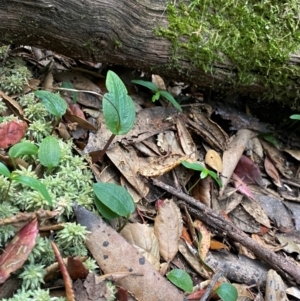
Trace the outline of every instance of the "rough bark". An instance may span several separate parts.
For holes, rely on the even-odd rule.
[[[212,86],[217,87],[228,80],[228,75],[234,76],[231,65],[217,65],[215,75],[206,74],[201,70],[192,66],[188,60],[181,60],[176,68],[170,64],[170,44],[168,40],[155,36],[153,29],[159,26],[167,26],[167,19],[165,11],[167,0],[161,0],[81,0],[0,0],[0,44],[32,45],[52,50],[70,57],[101,62],[133,67],[142,70],[192,81],[203,86]],[[260,92],[264,90],[263,85],[256,84],[249,87],[242,87],[240,91],[255,91]],[[292,55],[291,63],[300,64],[299,55]]]

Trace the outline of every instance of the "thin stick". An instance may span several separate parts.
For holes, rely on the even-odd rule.
[[[214,211],[188,195],[179,191],[172,187],[156,179],[152,179],[152,183],[184,201],[193,207],[199,210],[193,210],[192,214],[195,215],[209,226],[217,230],[235,241],[240,243],[254,253],[259,258],[266,262],[275,270],[290,281],[293,281],[300,285],[300,268],[290,260],[273,252],[262,246],[252,239],[232,223],[221,216]]]
[[[209,297],[214,287],[218,280],[222,275],[222,271],[217,271],[217,272],[212,279],[207,287],[205,292],[202,296],[200,300],[200,301],[204,301],[208,300]]]

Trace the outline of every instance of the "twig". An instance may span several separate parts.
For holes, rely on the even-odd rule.
[[[209,297],[215,285],[218,280],[222,275],[222,271],[218,271],[214,276],[207,287],[205,293],[204,293],[199,301],[206,301]]]
[[[257,257],[266,262],[274,269],[280,273],[290,281],[293,281],[300,285],[300,268],[291,261],[265,248],[252,239],[232,223],[221,216],[211,209],[201,203],[195,199],[156,179],[152,179],[152,183],[184,201],[195,208],[200,210],[193,210],[193,215],[195,215],[209,226],[223,233],[235,241],[240,243],[254,253]]]

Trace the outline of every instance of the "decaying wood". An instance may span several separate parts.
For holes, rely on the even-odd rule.
[[[251,251],[259,258],[267,263],[285,278],[300,285],[300,268],[290,260],[267,249],[252,239],[232,223],[224,218],[208,207],[199,202],[195,199],[156,179],[152,179],[152,183],[168,192],[189,204],[191,214],[195,216],[214,229],[246,247]]]
[[[179,59],[176,67],[170,64],[170,44],[168,40],[157,37],[153,30],[159,26],[167,27],[166,4],[168,0],[106,0],[100,1],[90,0],[86,1],[46,0],[37,1],[33,0],[24,1],[18,0],[9,1],[0,1],[0,44],[32,45],[55,51],[70,57],[131,67],[141,70],[174,77],[177,81],[179,78],[208,87],[213,86],[217,87],[224,82],[229,80],[228,76],[236,76],[231,72],[234,68],[228,64],[217,64],[214,75],[206,74],[201,70],[192,66],[188,60]],[[240,91],[262,92],[265,88],[258,83],[249,87],[241,87]],[[292,55],[290,63],[295,64],[300,64],[300,55]]]

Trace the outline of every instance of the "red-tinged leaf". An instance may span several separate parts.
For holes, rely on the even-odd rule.
[[[52,240],[51,242],[52,248],[57,259],[63,278],[65,286],[66,294],[66,299],[69,301],[75,301],[75,297],[72,285],[72,281],[65,265],[62,258],[60,253],[56,245]]]
[[[22,121],[11,121],[9,122],[0,124],[0,148],[4,148],[5,149],[19,142],[24,136],[28,127],[26,122]]]
[[[251,191],[247,185],[243,182],[239,176],[234,173],[233,172],[231,179],[233,180],[234,186],[238,191],[244,195],[245,195],[250,198],[254,199],[254,197]]]
[[[263,186],[262,176],[258,167],[253,161],[246,156],[242,155],[236,167],[234,172],[239,178],[243,180],[244,183],[249,184],[255,184],[255,183],[261,186]]]
[[[202,297],[206,290],[207,289],[201,289],[197,291],[190,294],[187,298],[189,300],[198,300]]]
[[[68,257],[67,265],[67,269],[70,276],[73,281],[77,280],[78,279],[85,279],[87,276],[89,272],[89,271],[83,264],[81,260],[72,257]]]
[[[117,294],[116,293],[117,300],[122,301],[128,301],[128,290],[125,289],[121,287],[118,287]]]
[[[282,185],[281,181],[280,176],[275,166],[267,156],[266,157],[264,163],[265,170],[268,175],[273,179],[273,183],[277,186],[280,187],[282,187]]]
[[[4,251],[0,258],[0,283],[4,283],[9,277],[12,272],[14,272],[23,266],[24,262],[28,259],[28,257],[32,250],[35,244],[36,237],[38,233],[38,225],[36,217],[31,222],[24,226],[7,246]]]

